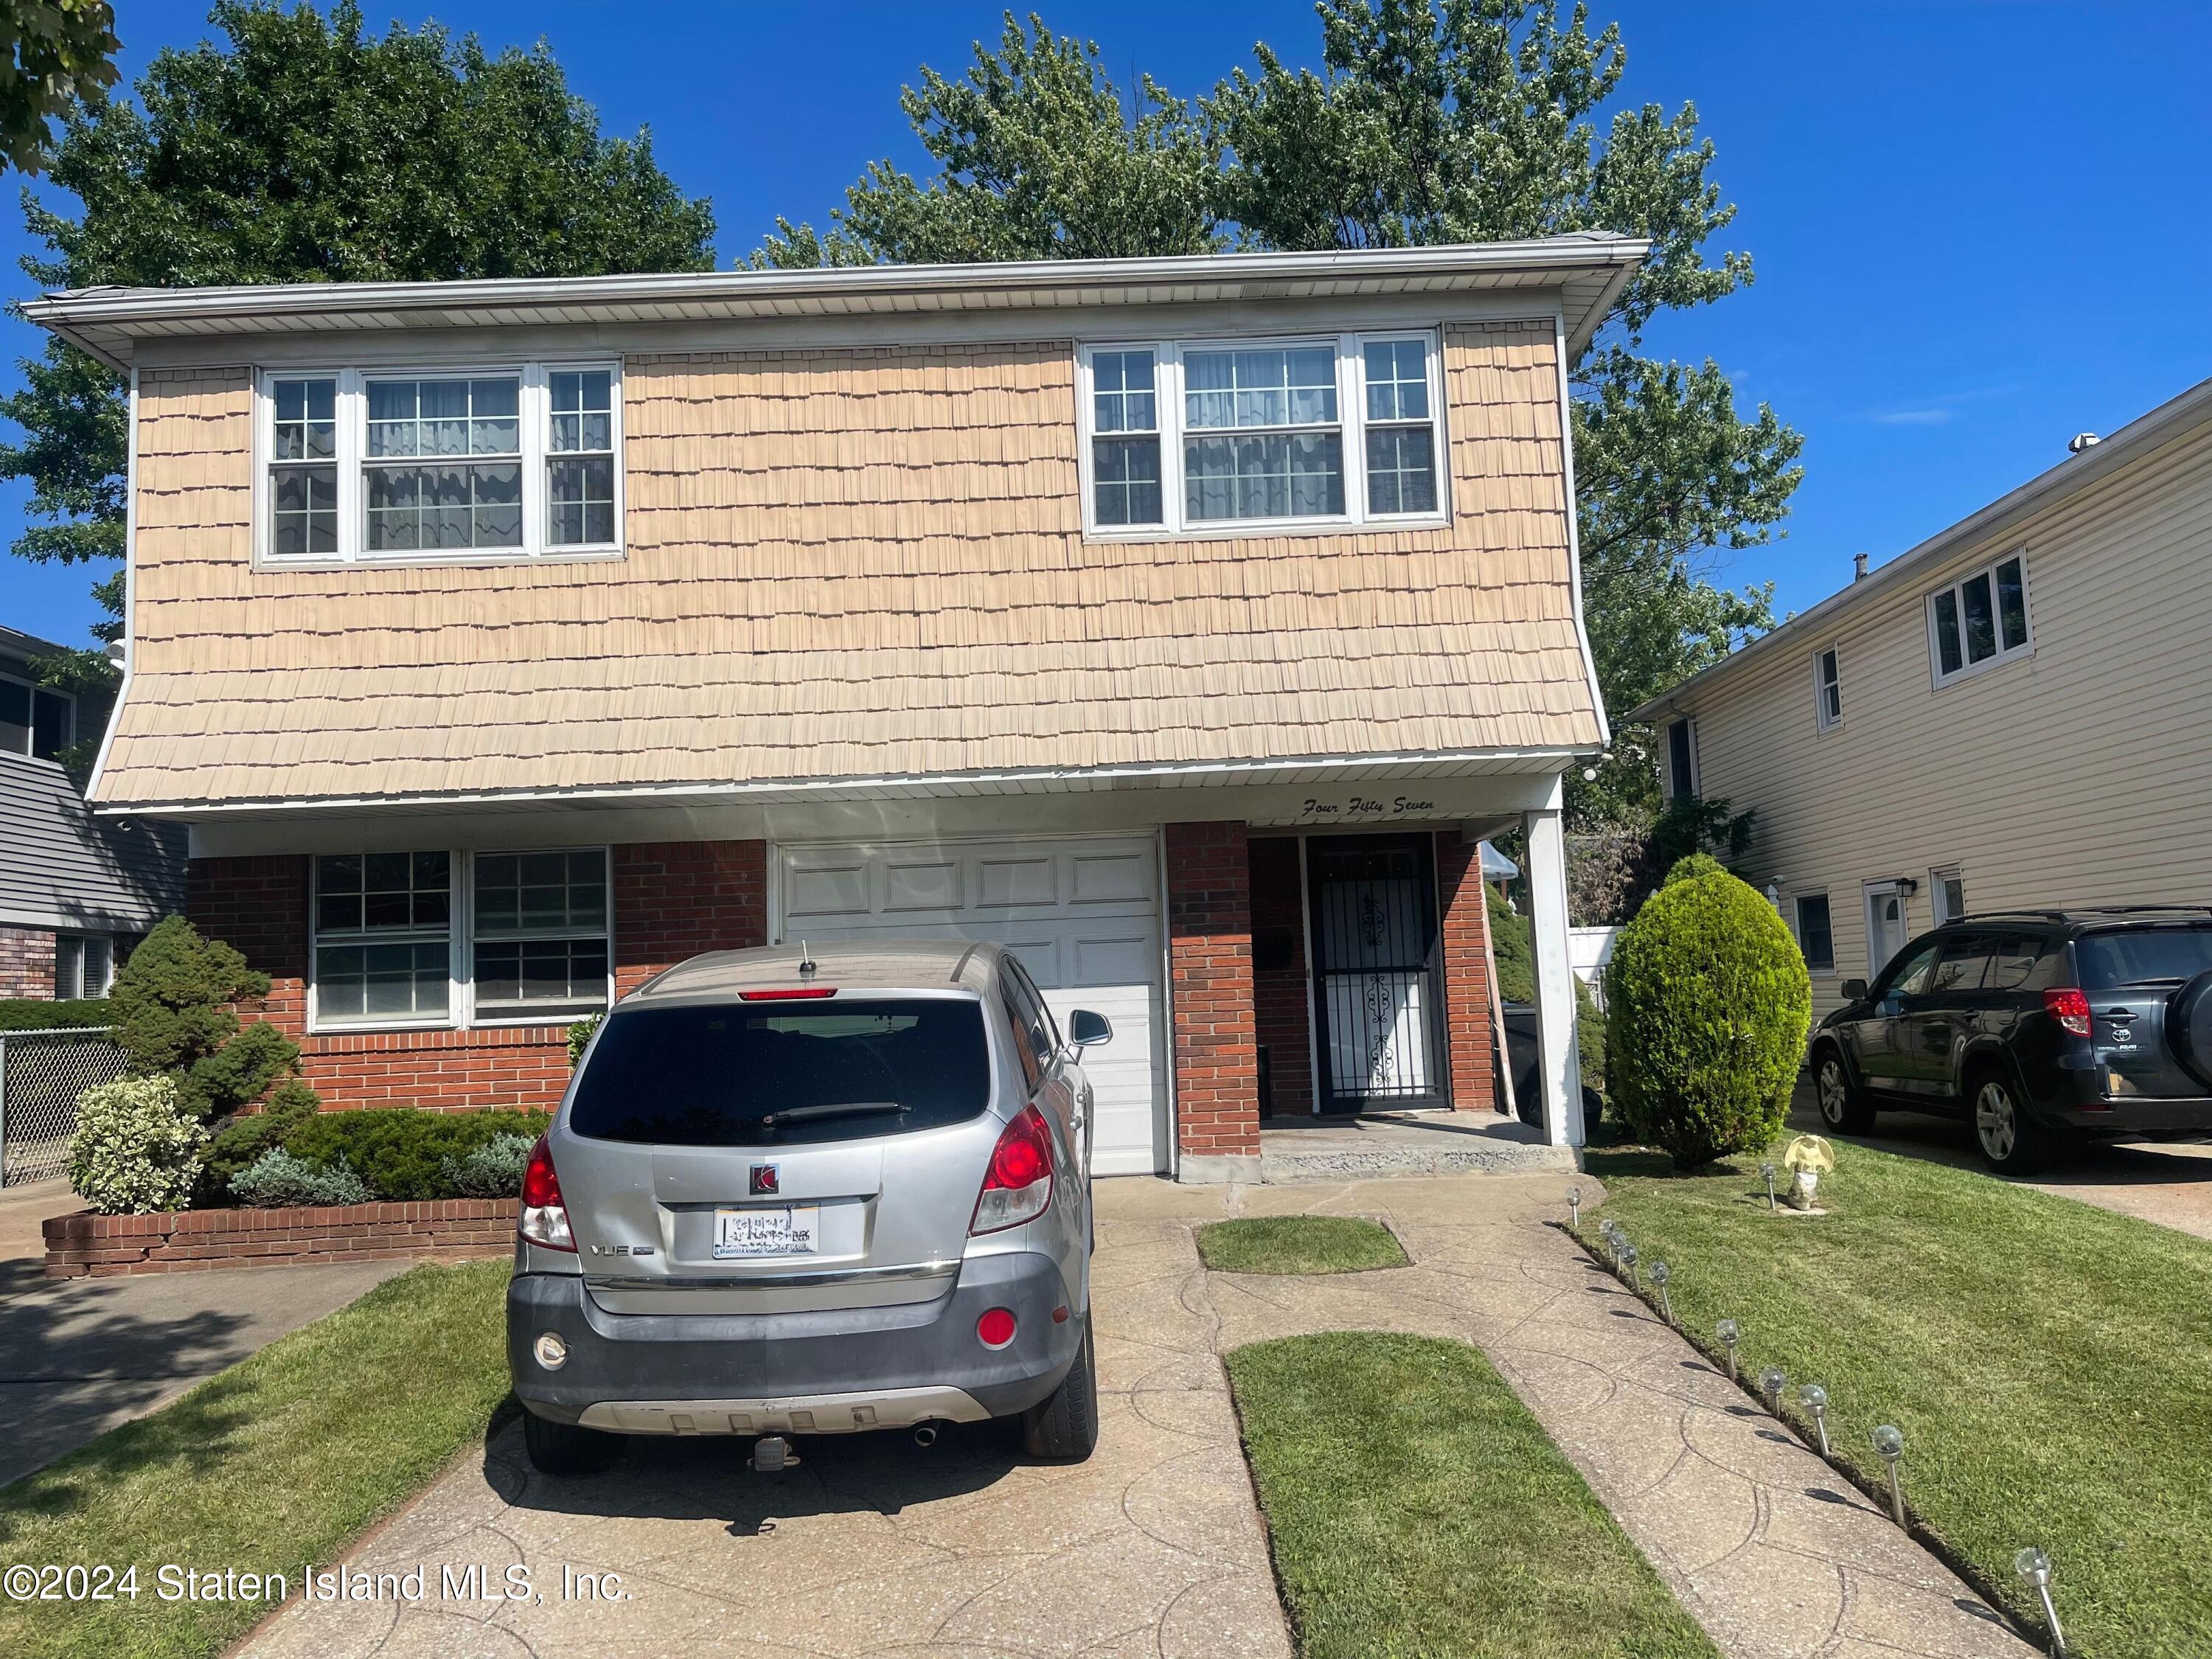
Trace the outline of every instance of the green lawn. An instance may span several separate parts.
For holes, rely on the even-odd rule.
[[[1828,1389],[1831,1441],[1862,1472],[1881,1476],[1869,1434],[1881,1421],[1903,1429],[1907,1502],[1939,1534],[2029,1613],[2009,1565],[2019,1547],[2037,1544],[2052,1557],[2054,1595],[2071,1650],[2091,1658],[2212,1654],[2212,1243],[1963,1170],[1839,1144],[1838,1170],[1820,1181],[1821,1218],[1770,1218],[1753,1159],[1737,1173],[1675,1177],[1654,1154],[1593,1151],[1588,1162],[1611,1196],[1584,1224],[1610,1213],[1638,1248],[1643,1264],[1668,1261],[1675,1314],[1708,1347],[1718,1317],[1740,1321],[1744,1376],[1772,1364]]]
[[[1195,1233],[1200,1255],[1206,1267],[1218,1271],[1259,1274],[1324,1274],[1403,1267],[1408,1262],[1394,1234],[1376,1222],[1354,1218],[1314,1216],[1289,1216],[1243,1218],[1200,1226]]]
[[[410,1498],[460,1449],[480,1437],[508,1389],[503,1342],[503,1295],[510,1264],[501,1261],[416,1267],[207,1382],[156,1413],[109,1432],[59,1462],[0,1490],[0,1565],[60,1563],[139,1567],[140,1595],[92,1607],[0,1601],[0,1651],[15,1659],[57,1655],[157,1659],[217,1654],[268,1609],[239,1602],[161,1602],[153,1577],[161,1565],[284,1573],[296,1597],[301,1563],[326,1564],[351,1538]]]
[[[1242,1347],[1226,1360],[1248,1454],[1269,1527],[1276,1569],[1304,1659],[1686,1659],[1716,1651],[1530,1414],[1476,1350],[1457,1342],[1399,1334],[1341,1333],[1291,1338]]]

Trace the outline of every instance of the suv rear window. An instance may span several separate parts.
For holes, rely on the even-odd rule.
[[[575,1134],[614,1141],[694,1146],[798,1146],[909,1133],[971,1120],[983,1113],[989,1097],[989,1067],[981,1006],[974,1000],[936,999],[696,1006],[618,1010],[610,1016],[578,1083],[569,1121]]]
[[[2212,925],[2144,927],[2082,934],[2075,942],[2077,964],[2085,990],[2107,990],[2141,981],[2181,982],[2212,969]]]

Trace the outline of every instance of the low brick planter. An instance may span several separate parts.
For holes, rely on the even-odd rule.
[[[517,1200],[465,1199],[428,1202],[381,1202],[341,1207],[276,1209],[242,1208],[115,1216],[82,1212],[45,1220],[46,1277],[72,1278],[281,1265],[316,1265],[398,1257],[483,1258],[504,1255],[514,1248]]]

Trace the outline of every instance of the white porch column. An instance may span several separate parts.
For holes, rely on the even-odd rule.
[[[1540,1050],[1538,1079],[1546,1139],[1553,1146],[1581,1146],[1584,1140],[1579,1060],[1575,1027],[1576,1010],[1568,927],[1566,872],[1559,784],[1554,781],[1550,806],[1524,814]]]

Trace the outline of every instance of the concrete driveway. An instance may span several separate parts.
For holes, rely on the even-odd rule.
[[[2203,1237],[2212,1238],[2212,1146],[2143,1143],[2083,1143],[2059,1165],[2022,1184]],[[1854,1139],[1881,1150],[1968,1167],[1984,1168],[1965,1121],[1885,1109],[1876,1121],[1876,1134]],[[1801,1078],[1793,1097],[1788,1126],[1798,1132],[1824,1133],[1808,1079]]]
[[[349,1302],[410,1263],[382,1261],[328,1267],[239,1269],[137,1277],[50,1280],[43,1278],[41,1220],[83,1207],[61,1182],[49,1182],[0,1196],[0,1487],[33,1471],[114,1426],[145,1414],[269,1343]]]

